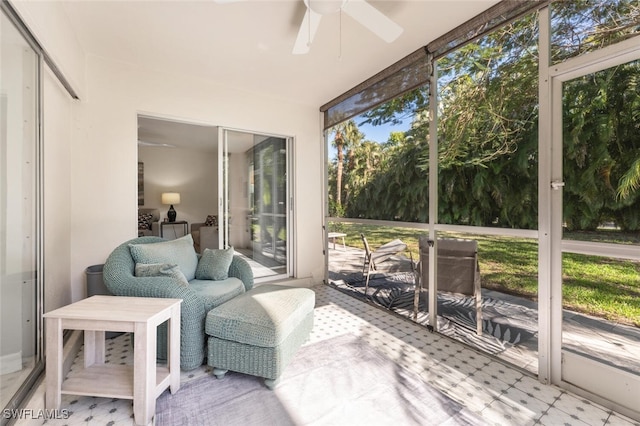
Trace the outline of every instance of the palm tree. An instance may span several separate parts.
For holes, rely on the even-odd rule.
[[[619,185],[617,189],[617,194],[619,199],[623,200],[631,196],[634,191],[640,190],[640,158],[634,161],[634,162],[629,169],[623,176],[620,180]]]
[[[336,148],[337,154],[336,192],[336,197],[335,201],[337,206],[342,206],[342,182],[344,162],[344,150],[347,149],[349,150],[358,144],[364,138],[364,134],[360,132],[356,124],[353,120],[347,120],[349,121],[342,122],[333,127],[331,131],[334,133],[334,137],[332,145]]]
[[[351,201],[358,196],[358,194],[371,180],[376,171],[381,159],[382,149],[381,145],[376,142],[366,140],[350,148],[347,154],[347,169],[344,186],[346,193],[344,203],[345,211],[349,212]]]

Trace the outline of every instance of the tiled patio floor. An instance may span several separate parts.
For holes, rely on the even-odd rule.
[[[501,363],[438,334],[429,332],[423,327],[324,285],[314,287],[316,294],[314,326],[308,344],[350,333],[360,336],[376,349],[452,398],[480,415],[488,425],[603,425],[640,426],[640,423],[604,407],[556,387],[541,384],[530,375]],[[73,414],[66,420],[47,421],[47,425],[133,425],[131,400],[63,395],[62,407]],[[110,358],[118,362],[133,363],[129,334],[111,340],[108,345]],[[182,383],[209,374],[204,366],[191,372],[182,372]],[[78,367],[84,358],[81,350],[72,369]],[[20,421],[19,425],[44,423]],[[314,407],[298,407],[300,411]]]

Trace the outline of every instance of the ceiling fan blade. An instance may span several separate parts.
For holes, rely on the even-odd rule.
[[[159,147],[176,148],[176,146],[171,144],[156,142],[146,141],[138,139],[138,146]]]
[[[389,43],[398,38],[404,29],[364,0],[347,0],[342,8],[344,12],[374,33],[385,41]]]
[[[321,15],[307,7],[304,17],[299,29],[292,53],[295,54],[304,54],[308,53],[320,23]]]

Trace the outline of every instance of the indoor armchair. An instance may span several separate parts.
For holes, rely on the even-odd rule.
[[[151,208],[138,208],[138,236],[159,236],[160,220],[160,214],[159,209]]]
[[[204,223],[191,223],[191,232],[194,242],[194,247],[197,252],[202,253],[206,248],[214,249],[218,248],[218,225],[217,216],[213,215],[209,215]]]

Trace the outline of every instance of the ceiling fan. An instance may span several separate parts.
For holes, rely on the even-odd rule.
[[[157,147],[176,148],[176,146],[171,144],[163,143],[159,142],[147,141],[139,139],[138,140],[138,146]]]
[[[297,55],[308,53],[320,23],[322,17],[331,14],[341,12],[345,13],[385,41],[389,43],[398,38],[403,31],[403,28],[379,11],[365,0],[303,0],[306,7],[305,15],[299,29],[292,53]],[[241,2],[246,0],[212,0],[217,3],[222,4]]]
[[[374,7],[365,0],[303,0],[307,8],[302,22],[299,29],[292,53],[295,54],[304,54],[308,53],[320,23],[322,17],[334,13],[341,12],[345,13],[385,41],[389,43],[398,38],[404,29]]]

